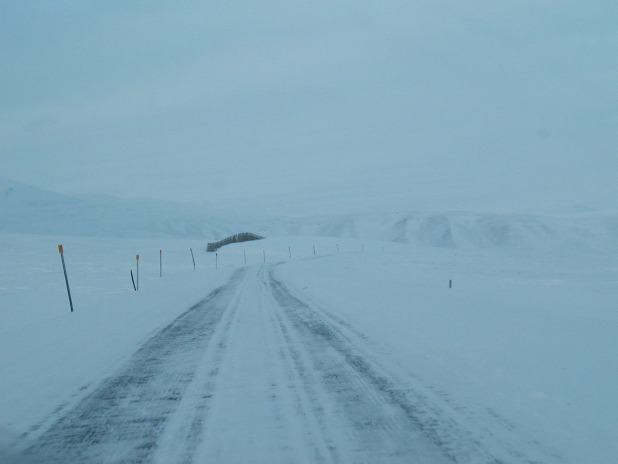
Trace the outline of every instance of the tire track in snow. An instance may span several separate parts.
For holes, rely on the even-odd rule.
[[[151,462],[165,464],[170,462],[186,464],[193,462],[194,454],[196,449],[202,440],[205,432],[205,423],[208,416],[213,398],[216,394],[217,380],[224,358],[226,350],[230,342],[231,334],[239,304],[238,300],[247,281],[247,273],[243,272],[243,282],[237,284],[226,311],[219,324],[219,329],[213,335],[198,366],[196,367],[194,380],[187,389],[178,407],[170,417],[164,431],[161,435]]]
[[[214,291],[148,340],[132,357],[118,374],[105,380],[95,391],[86,397],[73,409],[59,419],[30,446],[26,453],[42,458],[47,463],[97,463],[108,462],[139,463],[148,461],[156,446],[166,422],[177,408],[188,387],[195,380],[196,370],[229,305],[230,296],[234,295],[246,270],[240,270],[235,273],[227,284]]]
[[[445,463],[454,461],[419,424],[409,418],[397,403],[390,399],[383,382],[389,382],[375,373],[365,358],[355,347],[332,323],[328,322],[306,303],[293,296],[282,283],[274,278],[272,268],[267,278],[271,293],[278,306],[278,323],[305,389],[312,398],[321,397],[330,398],[334,409],[327,414],[337,417],[346,434],[334,434],[330,437],[343,452],[342,462],[369,463],[379,462],[402,463],[416,462],[421,463]]]
[[[236,462],[397,463],[534,463],[518,451],[507,450],[507,459],[500,445],[496,455],[476,434],[469,434],[435,398],[427,396],[427,391],[397,380],[366,345],[366,337],[347,323],[293,294],[283,283],[275,278],[272,266],[239,269],[225,286],[219,288],[148,340],[116,375],[102,382],[100,386],[44,432],[28,451],[48,463]]]
[[[215,384],[211,408],[205,420],[203,441],[197,448],[193,457],[194,462],[208,462],[279,463],[302,462],[328,463],[341,462],[331,454],[334,447],[329,441],[329,436],[324,434],[325,424],[316,420],[315,409],[320,407],[307,398],[296,373],[295,367],[287,358],[285,341],[279,335],[272,314],[278,308],[266,283],[264,268],[254,268],[239,294],[228,348],[225,352]]]
[[[290,335],[291,328],[284,318],[281,310],[272,293],[264,267],[260,274],[260,281],[268,312],[268,318],[278,346],[277,354],[278,366],[278,382],[275,391],[278,399],[286,404],[294,414],[293,418],[287,418],[288,426],[296,429],[296,436],[303,436],[307,447],[314,451],[310,455],[313,462],[325,462],[332,463],[347,462],[341,458],[349,454],[346,440],[341,440],[341,434],[338,430],[338,418],[329,417],[328,411],[333,409],[329,402],[329,398],[315,390],[319,385],[311,374],[313,369],[310,361],[307,357],[303,357]]]
[[[468,423],[469,417],[457,413],[457,408],[417,382],[401,381],[387,370],[373,353],[364,349],[366,337],[344,321],[293,294],[281,281],[274,277],[274,268],[270,268],[269,280],[273,296],[295,330],[297,338],[289,337],[289,344],[312,354],[315,371],[319,373],[324,389],[336,398],[342,414],[350,420],[355,441],[361,445],[349,462],[401,462],[436,463],[441,462],[491,464],[531,464],[563,462],[560,457],[542,450],[540,444],[515,435],[494,420],[489,420],[484,425]],[[511,436],[512,442],[505,441],[501,436]]]

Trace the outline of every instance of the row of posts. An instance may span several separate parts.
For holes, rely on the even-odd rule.
[[[65,281],[71,312],[74,312],[74,308],[72,298],[64,256],[64,249],[62,244],[58,245],[58,249],[61,259]],[[136,272],[134,276],[133,269],[130,270],[130,274],[133,287],[135,292],[139,290],[139,259],[140,257],[138,253],[135,258],[136,260]],[[162,255],[162,250],[159,250],[159,272],[161,278],[162,276],[162,270],[163,266]],[[190,252],[192,259],[193,267],[195,271],[196,265],[194,256],[192,248],[190,248]]]
[[[64,256],[64,252],[63,245],[59,244],[58,248],[61,258],[68,297],[70,305],[70,311],[73,312],[74,310],[73,304]],[[134,291],[139,291],[139,253],[136,256],[136,271],[135,276],[132,269],[130,271],[131,280]],[[195,257],[192,248],[189,248],[191,256],[194,272],[196,268]],[[159,250],[159,257],[160,277],[162,277],[162,250]],[[215,267],[218,268],[218,252],[215,255]],[[244,259],[245,265],[247,262],[246,250],[243,251]],[[266,254],[264,249],[263,252],[263,262],[266,263]],[[291,250],[291,245],[288,249],[290,258],[292,257]],[[313,254],[316,254],[315,246],[313,246]],[[337,250],[339,253],[339,246],[337,243]]]
[[[74,310],[72,298],[69,283],[64,255],[63,245],[58,245],[58,249],[60,254],[66,286],[70,307],[70,311],[73,312]],[[135,277],[131,268],[130,272],[132,284],[135,291],[139,291],[139,253],[136,256],[136,272]],[[162,250],[159,250],[159,257],[160,277],[162,277]],[[191,247],[190,250],[194,271],[196,270],[196,266],[194,254]],[[215,268],[218,268],[218,253],[215,253]],[[246,250],[243,250],[244,262],[246,266],[247,260]],[[289,258],[292,259],[292,255],[291,246],[288,247]],[[263,249],[263,262],[266,263],[266,253]],[[449,280],[449,289],[452,289],[453,285],[452,280]],[[314,244],[313,247],[313,255],[316,256],[316,249]],[[339,244],[336,244],[337,253],[339,253]],[[364,251],[364,244],[361,249]]]

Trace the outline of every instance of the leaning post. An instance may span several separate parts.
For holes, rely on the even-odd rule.
[[[58,245],[58,249],[60,254],[62,263],[66,286],[70,305],[70,311],[74,313],[74,311],[71,294],[68,279],[66,267],[64,258],[63,253],[63,247],[62,245]]]

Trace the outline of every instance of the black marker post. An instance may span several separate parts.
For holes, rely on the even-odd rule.
[[[65,280],[71,311],[72,312],[74,311],[71,294],[68,279],[65,262],[63,254],[63,247],[62,245],[58,245],[58,249],[61,256],[61,258],[63,269]]]
[[[137,254],[136,257],[136,290],[139,290],[139,254]]]

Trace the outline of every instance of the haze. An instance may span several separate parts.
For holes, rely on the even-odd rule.
[[[100,193],[126,197],[145,197],[199,203],[241,211],[292,215],[352,211],[443,210],[524,211],[616,208],[618,169],[618,86],[618,6],[610,1],[345,1],[280,1],[252,2],[142,1],[0,2],[0,160],[2,177],[64,193]]]

